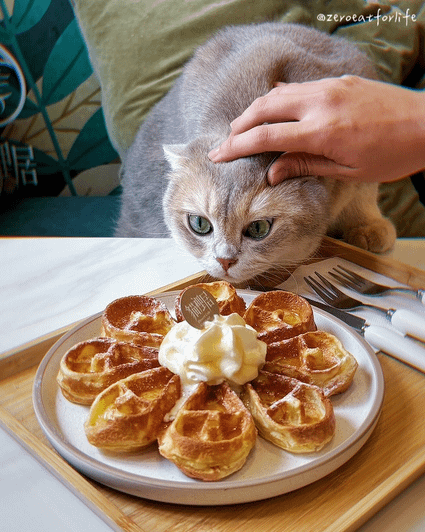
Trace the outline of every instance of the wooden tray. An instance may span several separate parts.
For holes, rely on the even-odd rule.
[[[48,349],[72,325],[10,352],[0,360],[0,424],[46,467],[115,530],[134,531],[204,531],[231,532],[243,529],[247,532],[266,531],[349,531],[357,528],[425,471],[425,375],[383,354],[377,354],[384,373],[386,388],[383,410],[376,429],[366,444],[350,461],[328,476],[302,489],[269,500],[233,506],[213,507],[191,507],[159,503],[138,498],[118,492],[87,479],[66,463],[51,447],[40,428],[34,414],[32,403],[32,386],[38,364]],[[425,286],[425,272],[386,258],[379,257],[327,238],[315,260],[332,256],[339,256],[417,288]],[[149,293],[153,294],[179,289],[206,277],[203,272]]]

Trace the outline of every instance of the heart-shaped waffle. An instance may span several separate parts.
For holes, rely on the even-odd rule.
[[[293,338],[279,342],[272,343],[267,346],[266,364],[263,369],[276,373],[280,373],[319,386],[327,396],[345,392],[352,382],[358,365],[356,359],[343,346],[339,339],[332,334],[324,331],[314,331],[305,333]]]
[[[244,401],[250,410],[260,434],[266,439],[278,446],[292,453],[301,453],[314,452],[319,450],[332,439],[335,429],[335,418],[333,408],[329,399],[325,397],[321,389],[317,387],[283,375],[260,371],[259,376],[253,381],[244,386]]]
[[[136,451],[155,441],[163,427],[164,416],[171,410],[180,396],[180,378],[162,366],[139,373],[134,374],[111,385],[97,396],[90,409],[89,416],[84,426],[87,438],[92,445],[110,451],[121,452]]]
[[[237,313],[243,317],[246,307],[244,299],[238,295],[235,288],[229,283],[225,281],[215,281],[208,283],[201,283],[193,285],[187,288],[192,288],[197,287],[206,290],[213,295],[218,304],[220,313],[222,315],[229,315],[233,313]],[[185,291],[184,289],[176,298],[175,307],[175,311],[176,317],[179,322],[185,319],[182,313],[180,304],[182,296]]]
[[[97,338],[80,342],[67,351],[61,360],[57,381],[65,398],[74,403],[90,405],[100,392],[115,382],[132,374],[144,371],[158,366],[158,348],[137,346],[129,343],[120,342],[112,338]]]
[[[276,290],[263,293],[257,296],[248,307],[245,313],[244,318],[247,324],[254,328],[258,333],[258,339],[263,341],[267,344],[296,336],[305,332],[312,331],[317,329],[314,319],[312,308],[308,301],[298,295],[280,290]]]
[[[188,476],[206,481],[213,481],[225,477],[238,470],[243,466],[256,440],[256,428],[251,416],[239,398],[226,383],[214,386],[201,383],[180,409],[170,426],[159,438],[159,452],[183,471]]]
[[[157,299],[147,296],[136,295],[119,298],[110,303],[105,309],[102,316],[102,335],[109,337],[115,338],[120,341],[131,342],[137,345],[143,345],[159,347],[165,335],[175,323],[170,313],[165,305]]]

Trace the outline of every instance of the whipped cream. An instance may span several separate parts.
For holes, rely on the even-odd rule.
[[[196,329],[184,321],[177,324],[167,333],[160,347],[159,354],[159,363],[181,377],[183,387],[203,382],[214,385],[227,381],[231,385],[242,385],[257,377],[259,368],[265,363],[266,351],[267,347],[265,343],[257,339],[257,333],[253,328],[246,324],[243,318],[234,312],[227,316],[215,315],[212,321],[206,322],[203,329]]]

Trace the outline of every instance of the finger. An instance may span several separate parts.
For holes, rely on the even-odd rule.
[[[217,148],[211,151],[207,156],[214,162],[225,162],[244,157],[270,151],[281,151],[280,146],[282,139],[281,135],[277,129],[282,129],[270,124],[266,125],[257,126],[247,131],[237,135],[232,134]]]
[[[336,83],[339,84],[340,79],[346,76],[342,76],[340,77],[335,77],[323,78],[318,80],[299,82],[301,83],[294,82],[290,83],[280,82],[276,82],[272,85],[277,89],[280,89],[284,94],[288,95],[292,94],[305,95],[312,95],[321,92],[326,91],[335,86]]]
[[[356,178],[357,170],[353,168],[339,164],[323,156],[306,153],[284,153],[270,166],[267,176],[270,185],[276,185],[287,179],[305,176],[315,176],[330,177],[344,180]]]
[[[312,107],[320,101],[320,97],[335,81],[334,77],[310,82],[294,83],[275,82],[272,90],[264,96],[258,98],[238,117],[231,123],[232,133],[239,134],[244,132],[256,126],[266,123],[271,123],[295,121],[301,120]]]
[[[219,147],[211,151],[207,156],[214,162],[227,162],[238,158],[257,154],[265,152],[304,152],[316,154],[320,154],[319,150],[320,148],[319,136],[315,128],[301,122],[287,122],[289,123],[266,124],[254,127],[245,132],[235,135],[232,133]]]
[[[242,114],[231,123],[231,128],[234,135],[240,134],[265,123],[291,122],[301,120],[305,106],[304,103],[296,93],[288,96],[283,96],[281,92],[283,88],[277,87],[264,96],[256,99]]]
[[[311,81],[300,83],[287,83],[278,81],[273,84],[274,88],[265,95],[258,98],[238,117],[231,124],[233,134],[239,134],[249,129],[264,123],[283,122],[288,121],[301,120],[305,114],[318,100],[326,91],[332,87],[338,78],[327,78],[319,80]]]

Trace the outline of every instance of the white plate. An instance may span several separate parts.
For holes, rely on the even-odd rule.
[[[318,453],[301,455],[290,454],[259,437],[243,468],[231,476],[216,482],[202,482],[187,477],[173,464],[160,456],[154,443],[142,452],[123,455],[102,452],[89,444],[85,436],[83,425],[88,415],[89,407],[76,405],[64,399],[56,382],[60,361],[65,352],[77,342],[98,336],[100,331],[100,313],[88,319],[64,335],[48,352],[38,368],[33,389],[33,399],[36,416],[47,437],[56,450],[75,468],[94,480],[121,491],[148,499],[170,503],[196,505],[218,505],[244,503],[268,498],[289,492],[309,484],[331,473],[352,457],[365,443],[371,434],[378,420],[384,396],[384,381],[380,365],[373,351],[363,338],[339,320],[322,311],[314,309],[317,327],[337,336],[358,361],[358,368],[351,386],[344,394],[332,398],[336,419],[336,432],[333,440]],[[176,292],[157,296],[173,311]],[[258,293],[247,291],[240,291],[248,305]]]

